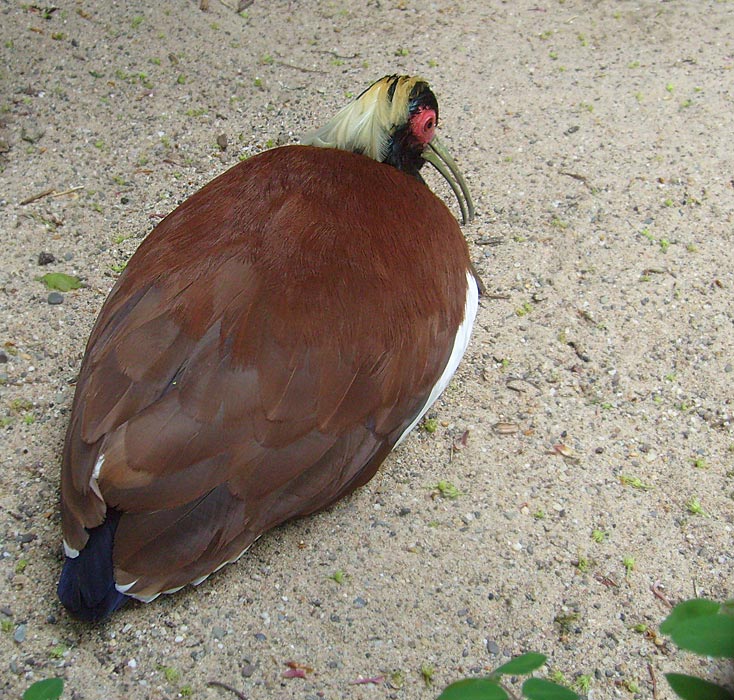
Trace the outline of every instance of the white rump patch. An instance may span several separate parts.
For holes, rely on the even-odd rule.
[[[478,307],[478,289],[476,281],[471,271],[467,271],[467,296],[465,305],[464,318],[458,329],[454,340],[454,344],[447,364],[437,383],[433,388],[424,406],[413,421],[403,433],[395,444],[396,448],[419,422],[445,389],[453,376],[468,346]]]

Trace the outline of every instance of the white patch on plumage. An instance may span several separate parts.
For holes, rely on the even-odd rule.
[[[128,592],[137,582],[139,578],[134,581],[125,585],[120,585],[116,584],[117,591],[144,603],[148,603],[154,600],[161,595],[166,595],[175,593],[184,588],[186,584],[151,595],[147,596]],[[237,562],[250,548],[260,537],[259,535],[253,542],[244,549],[235,557],[222,563],[212,571],[197,578],[189,582],[192,585],[197,586],[199,585],[220,569],[229,564]]]
[[[422,79],[405,76],[386,76],[373,84],[352,102],[339,111],[326,125],[305,135],[301,140],[301,144],[346,150],[361,153],[380,162],[385,160],[391,136],[395,128],[406,123],[409,116],[408,104],[410,92],[415,84]],[[389,87],[396,80],[397,84],[391,100],[388,96]]]
[[[105,458],[104,454],[100,454],[95,464],[92,475],[89,482],[89,486],[91,490],[100,500],[104,501],[98,485],[98,478]],[[63,539],[63,546],[66,558],[77,558],[79,555],[79,550],[73,548]]]
[[[73,559],[79,557],[79,550],[70,547],[64,538],[63,542],[63,546],[66,557]]]
[[[131,588],[137,583],[138,579],[137,579],[132,582],[128,584],[121,585],[119,584],[115,584],[115,586],[118,592],[125,594],[127,594],[127,591]]]
[[[100,500],[104,501],[98,485],[98,481],[101,470],[104,463],[105,457],[104,453],[101,453],[97,458],[89,484],[90,488]]]
[[[464,319],[458,329],[447,365],[438,381],[431,391],[426,403],[413,421],[402,434],[395,445],[396,448],[423,417],[447,386],[455,372],[468,346],[478,307],[478,289],[476,281],[471,271],[467,271],[467,296],[465,304]]]

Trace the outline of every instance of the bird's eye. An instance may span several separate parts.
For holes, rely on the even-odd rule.
[[[414,136],[420,143],[424,145],[430,142],[433,138],[435,134],[436,124],[436,114],[434,110],[429,108],[422,108],[411,119],[411,130]]]

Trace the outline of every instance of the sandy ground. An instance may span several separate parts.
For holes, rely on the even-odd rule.
[[[732,594],[734,502],[733,448],[734,232],[733,128],[734,6],[731,2],[534,0],[255,2],[243,13],[217,0],[204,13],[195,2],[65,1],[46,13],[18,0],[1,0],[0,57],[0,416],[2,423],[0,494],[0,695],[15,699],[36,678],[64,676],[66,698],[234,698],[207,681],[227,682],[251,699],[434,698],[446,684],[466,675],[478,675],[524,651],[542,651],[550,658],[540,675],[561,674],[592,698],[672,698],[662,673],[673,669],[725,680],[730,670],[681,653],[654,633],[672,603],[697,595],[721,599]],[[470,349],[453,383],[431,412],[436,431],[419,430],[387,461],[379,478],[331,510],[267,534],[242,561],[201,585],[145,606],[130,606],[104,625],[89,627],[69,620],[54,596],[61,560],[58,502],[59,457],[79,363],[95,317],[121,266],[163,214],[243,156],[298,139],[380,75],[395,72],[420,74],[430,80],[441,104],[442,136],[461,165],[477,199],[478,217],[466,230],[472,255],[488,287]],[[55,303],[37,277],[52,270],[81,277],[86,284]],[[283,677],[290,661],[309,667],[305,679]],[[435,490],[441,479],[461,492],[451,500]],[[452,195],[433,176],[430,181],[453,207]],[[51,253],[56,261],[40,267],[40,253]]]

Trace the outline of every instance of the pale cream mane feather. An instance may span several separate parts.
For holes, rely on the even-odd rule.
[[[344,107],[324,126],[304,136],[301,140],[301,144],[347,150],[361,153],[381,162],[387,157],[387,150],[391,135],[396,127],[407,122],[410,94],[416,82],[422,82],[420,78],[404,76],[386,76],[373,84],[351,103]],[[397,81],[391,100],[388,94],[391,84]]]

